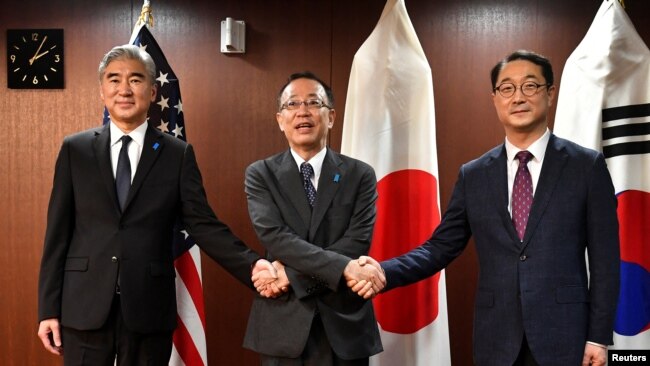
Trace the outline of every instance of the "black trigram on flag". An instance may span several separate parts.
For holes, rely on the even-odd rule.
[[[602,118],[603,126],[602,130],[603,152],[606,158],[609,158],[622,155],[631,155],[646,154],[650,153],[650,104],[641,104],[603,109],[602,114]]]

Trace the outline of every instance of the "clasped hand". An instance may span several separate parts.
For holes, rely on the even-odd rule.
[[[287,276],[283,265],[279,260],[271,263],[263,259],[257,262],[254,267],[252,273],[252,281],[259,294],[268,298],[274,298],[278,297],[289,290],[290,283]]]
[[[386,279],[385,274],[379,263],[371,257],[367,256],[361,256],[359,259],[350,261],[344,272],[348,287],[354,292],[365,299],[372,298],[382,291],[386,285]]]

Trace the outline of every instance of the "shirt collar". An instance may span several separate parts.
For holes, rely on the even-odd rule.
[[[132,141],[136,143],[140,146],[144,146],[144,139],[149,122],[145,121],[135,129],[128,134],[133,140]],[[112,146],[118,142],[125,133],[121,130],[111,121],[110,124],[110,145]]]
[[[314,171],[314,176],[315,178],[319,177],[321,172],[322,168],[327,149],[325,146],[321,151],[320,151],[308,161],[312,167]],[[301,164],[306,161],[296,152],[292,149],[290,149],[292,155],[300,171]]]
[[[544,134],[538,139],[529,146],[526,150],[533,154],[533,158],[532,160],[540,164],[543,160],[548,143],[550,139],[550,130],[547,128]],[[523,150],[518,148],[514,145],[508,141],[507,136],[505,140],[505,145],[507,156],[508,162],[512,162],[515,158],[515,156],[518,152]]]

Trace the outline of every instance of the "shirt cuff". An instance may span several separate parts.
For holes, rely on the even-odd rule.
[[[585,342],[588,344],[589,344],[605,349],[609,348],[605,345],[589,341]]]

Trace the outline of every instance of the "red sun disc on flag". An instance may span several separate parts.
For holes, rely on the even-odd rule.
[[[436,177],[424,171],[418,170],[401,170],[389,174],[378,182],[377,215],[370,255],[379,261],[401,255],[418,246],[428,239],[441,220],[438,205],[438,185]],[[433,322],[438,315],[438,284],[440,273],[411,285],[394,289],[373,299],[377,320],[385,331],[401,334],[413,333]]]

